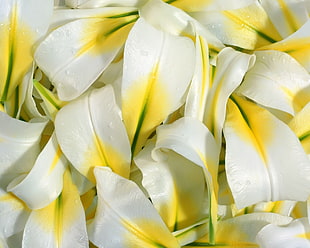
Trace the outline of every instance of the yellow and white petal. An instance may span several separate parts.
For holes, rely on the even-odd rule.
[[[75,168],[83,175],[87,177],[90,181],[95,182],[93,171],[94,166],[109,166],[116,173],[128,178],[129,174],[131,157],[130,146],[125,128],[120,115],[120,111],[115,102],[113,89],[110,84],[102,88],[93,90],[76,100],[71,102],[62,108],[58,113],[55,120],[55,125],[56,135],[61,148],[65,155]]]
[[[6,101],[14,92],[16,88],[22,81],[25,74],[29,69],[33,61],[32,52],[33,47],[36,41],[44,35],[47,30],[53,9],[53,0],[48,0],[44,2],[37,0],[30,0],[26,2],[19,0],[14,1],[8,0],[1,1],[0,16],[0,34],[1,38],[0,43],[0,52],[2,57],[0,64],[0,101]]]
[[[296,135],[299,139],[306,153],[306,154],[310,154],[310,107],[310,103],[308,103],[301,111],[297,113],[293,119],[288,123],[288,125]]]
[[[5,189],[10,181],[21,174],[26,173],[31,169],[40,151],[40,144],[41,134],[46,125],[47,121],[46,119],[33,119],[32,122],[26,122],[15,119],[0,111],[0,188]]]
[[[121,247],[134,248],[156,248],[160,247],[179,248],[180,246],[175,238],[171,233],[151,203],[136,184],[134,182],[119,176],[111,171],[107,168],[95,168],[95,173],[97,181],[98,204],[95,218],[88,226],[89,237],[91,242],[100,247],[104,247],[117,248]]]
[[[195,53],[193,41],[186,37],[177,37],[155,29],[141,17],[130,33],[125,47],[124,56],[124,68],[122,86],[122,109],[124,121],[128,134],[132,149],[132,153],[135,154],[140,150],[149,136],[162,121],[170,114],[183,104],[184,96],[193,74]]]
[[[277,51],[259,51],[255,53],[256,57],[256,61],[253,67],[246,74],[243,82],[238,89],[237,92],[251,99],[260,104],[271,108],[280,110],[290,114],[293,116],[303,108],[310,100],[310,77],[308,72],[292,57],[285,53]]]
[[[235,95],[228,101],[228,106],[227,115],[224,128],[224,134],[226,142],[226,156],[225,163],[227,178],[238,209],[263,201],[269,201],[290,200],[303,201],[307,199],[310,192],[309,184],[310,180],[310,162],[301,145],[298,139],[289,127],[266,110],[247,100],[241,97]]]
[[[70,171],[66,170],[64,177],[64,182],[63,191],[57,199],[44,208],[37,210],[33,210],[30,215],[25,227],[22,245],[23,248],[41,247],[52,248],[56,247],[61,248],[72,248],[70,247],[84,248],[88,247],[88,238],[86,228],[86,223],[84,211],[77,188],[72,181]]]
[[[56,139],[56,135],[54,133],[44,148],[37,158],[35,163],[29,174],[18,177],[13,180],[8,186],[7,190],[12,192],[26,203],[29,208],[33,209],[37,209],[45,207],[55,200],[61,192],[63,187],[63,174],[67,166],[68,162],[61,150],[59,145]]]
[[[164,158],[157,161],[153,160],[151,154],[155,146],[155,142],[149,142],[144,148],[134,159],[135,163],[142,172],[143,176],[142,184],[147,191],[150,198],[154,206],[166,224],[170,231],[176,231],[195,224],[195,223],[208,216],[208,190],[206,186],[204,174],[202,168],[178,154],[170,150],[164,151],[158,150],[156,155]]]
[[[97,8],[111,6],[123,6],[127,7],[131,6],[136,7],[143,5],[146,1],[147,0],[65,0],[66,5],[72,8]]]
[[[309,62],[310,51],[310,18],[303,26],[299,28],[296,32],[289,36],[285,39],[275,43],[259,48],[259,50],[276,50],[288,53],[290,55],[297,60],[300,64],[304,66],[309,73],[310,71],[310,60]]]
[[[221,145],[222,131],[224,123],[226,112],[226,107],[227,101],[229,97],[232,93],[240,84],[246,72],[251,68],[254,63],[255,59],[255,55],[249,55],[236,51],[231,48],[225,48],[219,53],[217,60],[217,65],[214,73],[215,75],[212,84],[211,88],[208,94],[204,116],[204,122],[210,131],[214,136],[219,145]]]
[[[272,213],[253,213],[232,218],[226,219],[228,220],[219,221],[218,228],[216,235],[216,245],[211,245],[209,244],[207,235],[201,239],[198,240],[184,247],[192,248],[197,247],[209,247],[236,248],[250,248],[259,247],[255,239],[257,234],[262,228],[270,223],[274,223],[280,225],[284,225],[290,223],[292,218]]]
[[[286,226],[278,226],[274,224],[270,224],[264,227],[257,235],[256,239],[261,248],[271,248],[269,247],[278,248],[286,248],[297,247],[310,248],[310,226],[307,218],[300,218],[302,219],[297,219],[292,222]]]
[[[35,59],[40,68],[44,71],[56,88],[59,96],[60,100],[69,101],[79,96],[88,89],[93,82],[97,79],[104,70],[113,60],[126,41],[129,32],[134,23],[138,18],[137,12],[121,12],[115,16],[107,17],[93,16],[90,18],[79,19],[68,23],[51,32],[37,48],[35,54]]]
[[[261,0],[260,2],[262,6],[266,12],[279,33],[283,39],[287,37],[298,30],[309,18],[309,14],[306,8],[305,1],[285,0]]]
[[[253,50],[259,47],[273,43],[282,39],[265,11],[258,2],[239,9],[219,11],[201,12],[193,13],[193,17],[203,24],[208,30],[226,45],[241,47],[242,49]]]
[[[30,213],[30,211],[22,200],[18,199],[16,196],[9,192],[3,191],[5,190],[0,189],[0,236],[6,238],[11,236],[23,230],[28,217]]]

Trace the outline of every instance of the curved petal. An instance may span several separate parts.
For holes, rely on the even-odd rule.
[[[52,14],[53,6],[53,0],[48,0],[44,2],[37,0],[30,0],[26,2],[21,0],[17,0],[13,1],[9,0],[5,0],[1,2],[0,15],[0,38],[0,52],[2,56],[0,64],[0,100],[5,101],[12,95],[16,88],[22,81],[24,75],[30,68],[32,61],[32,51],[34,43],[45,34]]]
[[[70,171],[66,170],[64,174],[64,184],[62,193],[58,198],[46,207],[38,210],[33,210],[26,224],[22,244],[23,248],[41,247],[52,248],[56,247],[61,248],[68,248],[72,247],[83,248],[87,248],[89,244],[86,229],[86,224],[84,211],[77,188],[72,182]]]
[[[296,200],[304,201],[308,198],[310,191],[309,185],[310,181],[310,162],[301,145],[298,139],[289,127],[266,110],[249,101],[235,95],[228,101],[228,108],[226,120],[224,128],[224,134],[226,142],[226,160],[225,164],[228,181],[237,206],[239,209],[261,201]]]
[[[273,224],[270,224],[264,227],[258,234],[256,239],[261,248],[267,248],[271,247],[276,248],[282,248],[301,247],[306,248],[310,247],[310,226],[307,218],[300,218],[302,219],[297,219],[292,222],[286,226],[277,226]]]
[[[164,157],[164,158],[157,161],[153,160],[151,154],[156,145],[153,142],[146,145],[142,151],[136,156],[134,160],[136,164],[142,172],[143,176],[142,184],[148,193],[154,206],[157,210],[168,227],[170,231],[176,231],[185,228],[194,224],[202,219],[207,217],[208,202],[207,201],[207,190],[203,171],[200,167],[176,153],[172,151],[162,152],[164,151],[157,151],[157,156]]]
[[[45,207],[57,198],[61,192],[63,187],[63,174],[67,166],[68,162],[64,156],[56,139],[55,133],[53,134],[49,141],[39,155],[32,169],[28,175],[23,175],[13,180],[8,186],[8,191],[12,192],[25,202],[29,208],[33,209],[37,209]]]
[[[246,74],[243,82],[237,90],[237,92],[253,100],[262,105],[283,111],[293,115],[301,110],[310,100],[310,75],[297,61],[287,54],[277,51],[260,51],[255,53],[256,57],[256,61],[254,65]]]
[[[37,48],[35,54],[35,59],[40,68],[44,71],[56,88],[60,99],[64,101],[69,101],[79,96],[88,89],[93,82],[98,78],[103,71],[113,60],[126,41],[127,36],[133,24],[138,18],[137,11],[128,11],[125,7],[124,12],[121,12],[114,16],[94,16],[87,18],[79,19],[68,23],[51,32],[46,38]]]
[[[232,93],[240,84],[245,74],[249,68],[251,68],[254,63],[255,59],[255,55],[249,55],[242,53],[236,51],[231,48],[224,48],[219,54],[217,58],[217,65],[214,73],[215,75],[212,82],[212,86],[208,94],[204,116],[204,122],[210,131],[214,136],[219,145],[221,145],[222,131],[224,123],[226,112],[226,107],[227,101],[229,97]]]
[[[72,8],[94,8],[110,6],[125,6],[127,7],[132,6],[137,7],[145,3],[147,1],[145,0],[65,0],[67,6],[71,7]]]
[[[131,159],[130,146],[125,128],[120,116],[118,107],[115,102],[113,88],[109,85],[102,88],[94,90],[76,100],[71,102],[62,108],[58,113],[55,120],[55,128],[58,141],[62,150],[68,159],[78,171],[89,179],[90,181],[95,182],[93,171],[93,166],[107,166],[111,167],[113,171],[125,177],[129,177],[130,163]]]
[[[27,123],[10,117],[6,114],[0,111],[0,188],[5,189],[10,181],[21,174],[26,173],[31,169],[40,151],[40,144],[41,134],[47,123],[46,119],[35,119],[31,122]]]
[[[298,30],[309,18],[309,14],[306,8],[306,5],[304,1],[286,0],[261,0],[260,2],[262,6],[267,13],[272,22],[282,37],[285,38]]]
[[[135,183],[129,180],[119,176],[105,168],[95,168],[95,173],[97,181],[98,205],[95,218],[88,227],[90,240],[96,245],[100,247],[104,247],[117,248],[121,247],[136,248],[152,248],[161,247],[178,248],[180,247],[177,241],[170,232],[151,203],[146,197]]]
[[[192,42],[189,38],[173,36],[158,30],[148,24],[141,17],[132,30],[126,43],[124,58],[124,68],[122,86],[122,109],[124,121],[132,148],[132,153],[135,154],[141,149],[148,137],[163,120],[171,113],[181,106],[184,101],[183,97],[192,77],[194,66],[194,47]]]
[[[23,230],[28,217],[29,217],[30,211],[24,203],[24,202],[17,198],[16,196],[1,189],[0,190],[0,236],[7,238]]]

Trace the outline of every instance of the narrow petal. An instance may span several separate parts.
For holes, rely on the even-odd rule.
[[[72,8],[94,8],[110,6],[125,6],[127,7],[132,6],[137,7],[145,3],[147,1],[145,0],[65,0],[66,5]]]
[[[240,47],[249,50],[253,50],[256,48],[273,43],[282,39],[265,11],[257,1],[257,2],[248,6],[238,9],[219,11],[201,12],[193,13],[193,17],[199,21],[213,34],[225,44]]]
[[[294,116],[298,112],[309,102],[310,98],[309,91],[310,93],[310,75],[297,61],[287,54],[277,51],[260,51],[255,53],[256,57],[256,61],[253,67],[247,73],[242,84],[238,89],[237,92],[251,99],[260,104],[268,107],[286,112]]]
[[[134,160],[136,164],[142,172],[143,176],[142,184],[147,191],[151,199],[153,204],[170,230],[171,231],[176,231],[195,224],[195,223],[208,216],[207,210],[208,206],[207,198],[208,194],[205,181],[204,174],[201,168],[185,158],[172,151],[162,152],[159,150],[156,155],[164,158],[157,161],[154,161],[151,155],[152,151],[155,147],[155,143],[153,142],[145,146],[143,150],[136,156]]]
[[[306,248],[310,247],[310,226],[307,218],[300,218],[302,219],[297,219],[292,222],[286,226],[278,226],[274,224],[270,224],[266,226],[258,233],[257,237],[257,241],[261,248],[267,248],[271,247],[276,248],[282,248],[301,247]]]
[[[27,207],[22,200],[18,199],[16,196],[1,189],[0,190],[0,236],[7,238],[23,230],[28,217],[30,213],[30,211]]]
[[[30,0],[26,2],[19,0],[13,1],[9,0],[5,0],[1,2],[0,15],[0,38],[0,52],[2,56],[0,64],[0,101],[6,101],[13,93],[18,85],[21,84],[24,75],[29,69],[32,62],[32,51],[34,43],[42,36],[44,35],[48,27],[49,21],[51,17],[53,8],[53,0],[48,0],[44,2],[37,0]]]
[[[0,188],[5,189],[10,181],[21,174],[26,173],[30,170],[34,163],[40,151],[40,144],[41,134],[46,125],[47,121],[46,119],[35,119],[31,122],[27,123],[10,117],[6,114],[0,111]]]
[[[219,53],[217,60],[217,65],[214,73],[215,75],[212,84],[212,86],[208,94],[204,116],[204,122],[210,131],[214,136],[219,145],[221,145],[222,131],[224,123],[226,112],[226,107],[227,101],[229,97],[232,93],[240,84],[245,74],[249,68],[251,68],[254,63],[255,59],[255,55],[249,55],[242,53],[236,51],[231,48],[225,48]]]
[[[72,183],[70,171],[66,170],[64,177],[64,184],[62,193],[57,199],[46,207],[38,210],[33,210],[26,224],[23,238],[22,247],[24,248],[41,247],[52,248],[56,247],[61,248],[72,248],[70,247],[84,248],[88,248],[88,239],[86,229],[86,224],[84,210],[80,198],[79,193],[75,185]]]
[[[97,181],[98,203],[95,219],[89,226],[88,230],[90,234],[90,240],[96,245],[100,247],[108,247],[113,248],[126,247],[130,248],[133,247],[137,248],[158,247],[176,248],[180,247],[177,241],[170,232],[151,203],[142,192],[135,183],[116,174],[105,168],[95,168],[95,173]]]
[[[183,103],[183,97],[191,79],[193,73],[194,63],[194,47],[192,42],[189,38],[173,36],[158,30],[148,24],[141,17],[132,30],[125,45],[124,66],[122,89],[122,108],[124,120],[132,148],[132,153],[135,154],[141,149],[148,137],[163,120]]]
[[[55,125],[56,135],[61,148],[68,159],[78,171],[89,179],[90,181],[95,182],[93,171],[93,166],[107,166],[111,167],[113,171],[125,177],[129,177],[129,170],[131,158],[130,147],[126,131],[119,113],[119,109],[116,105],[112,86],[108,85],[100,89],[93,90],[84,96],[68,104],[61,109],[56,116]]]
[[[29,174],[21,176],[13,180],[8,186],[8,191],[12,192],[25,202],[29,208],[33,209],[37,209],[42,208],[46,206],[52,202],[58,197],[62,190],[63,186],[63,174],[67,166],[68,162],[64,156],[56,139],[55,133],[49,141],[39,155],[34,165]]]
[[[79,96],[89,88],[92,83],[96,80],[107,66],[111,63],[122,47],[132,26],[138,17],[137,12],[126,9],[114,16],[101,16],[96,15],[91,17],[75,20],[64,25],[51,32],[44,41],[40,43],[35,53],[35,59],[40,68],[44,71],[56,88],[60,99],[66,101],[71,100]]]
[[[228,181],[237,206],[239,209],[261,201],[295,200],[302,201],[306,200],[310,192],[309,184],[310,178],[310,162],[303,149],[298,139],[289,127],[266,110],[258,106],[254,103],[234,95],[228,102],[228,110],[224,130],[224,134],[226,142],[226,160],[225,164]]]

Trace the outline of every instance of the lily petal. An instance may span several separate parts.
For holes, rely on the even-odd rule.
[[[53,247],[66,248],[75,247],[80,248],[84,248],[88,247],[88,241],[86,229],[86,224],[84,210],[80,198],[79,193],[75,185],[72,183],[70,171],[66,170],[64,177],[64,184],[62,193],[57,199],[46,207],[38,210],[33,210],[26,224],[22,244],[22,248],[38,247],[55,248]]]
[[[184,101],[183,97],[192,77],[194,66],[194,47],[192,42],[189,38],[173,36],[158,30],[149,25],[143,18],[140,18],[130,33],[125,47],[123,80],[122,85],[122,109],[124,121],[128,134],[132,149],[132,153],[135,154],[140,150],[149,136],[162,121],[171,113],[181,106]]]
[[[289,127],[266,110],[247,100],[241,97],[235,95],[228,101],[228,108],[226,120],[224,128],[224,134],[226,142],[226,162],[225,164],[228,181],[237,206],[239,209],[261,201],[267,201],[290,200],[303,201],[307,199],[310,192],[310,188],[306,186],[310,184],[310,162],[301,145],[298,139]]]
[[[5,0],[1,2],[0,15],[0,34],[1,38],[0,43],[0,53],[3,55],[0,63],[0,101],[6,101],[14,92],[17,86],[21,83],[25,73],[29,70],[32,62],[32,52],[33,46],[38,39],[44,35],[47,30],[50,18],[51,18],[53,7],[53,0],[48,0],[44,2],[37,0],[30,0],[26,2],[19,0],[13,1]]]
[[[29,208],[33,209],[37,209],[42,208],[46,206],[57,198],[61,192],[63,187],[63,174],[67,166],[68,162],[64,156],[56,139],[55,133],[53,134],[49,141],[39,155],[32,169],[28,175],[23,175],[13,180],[8,186],[8,191],[12,192],[25,202]]]
[[[267,248],[271,247],[276,248],[282,248],[301,247],[306,248],[310,247],[310,226],[307,218],[300,218],[302,219],[297,219],[292,222],[286,226],[279,226],[272,224],[266,226],[258,233],[257,237],[257,241],[261,248]]]
[[[97,79],[104,70],[113,60],[126,41],[127,36],[134,23],[138,18],[137,11],[132,11],[132,8],[128,13],[128,8],[124,8],[117,15],[110,13],[110,16],[106,13],[102,16],[95,15],[88,18],[79,19],[68,23],[51,32],[44,41],[40,43],[35,53],[35,59],[40,68],[44,71],[56,88],[58,93],[59,100],[68,101],[74,99],[79,96],[88,89],[93,82]]]
[[[96,245],[100,247],[107,246],[111,248],[127,247],[130,248],[142,248],[151,247],[155,248],[160,247],[178,248],[180,247],[177,241],[170,232],[151,203],[134,182],[119,176],[106,168],[95,168],[95,173],[97,181],[98,205],[94,221],[89,225],[88,230],[90,234],[90,240]]]
[[[310,100],[310,75],[297,61],[287,54],[279,51],[260,51],[255,53],[256,57],[256,61],[253,67],[246,74],[243,82],[237,90],[237,92],[249,98],[262,105],[289,113],[293,116],[303,108]]]
[[[66,5],[72,8],[96,8],[110,6],[124,6],[128,7],[130,6],[137,7],[142,5],[147,1],[145,0],[65,0]]]
[[[100,89],[96,89],[90,92],[76,100],[71,102],[62,108],[58,113],[55,120],[55,125],[56,135],[61,148],[68,159],[77,170],[91,181],[95,182],[93,171],[94,166],[107,166],[111,167],[113,171],[125,177],[129,178],[130,163],[131,159],[130,146],[125,128],[120,116],[119,109],[115,102],[112,85],[108,85]]]
[[[153,160],[151,154],[155,146],[155,142],[149,142],[144,148],[135,158],[134,160],[136,164],[142,172],[143,176],[142,184],[147,191],[151,199],[154,206],[157,210],[168,227],[170,231],[176,231],[192,225],[204,218],[208,216],[207,209],[208,209],[207,194],[208,194],[205,181],[204,174],[201,168],[185,158],[170,150],[166,152],[158,150],[156,155],[164,158],[157,161]]]

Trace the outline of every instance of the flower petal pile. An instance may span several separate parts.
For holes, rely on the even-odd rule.
[[[3,0],[0,4],[0,127],[0,248],[133,248],[250,247],[275,248],[310,247],[310,0],[92,0]]]

